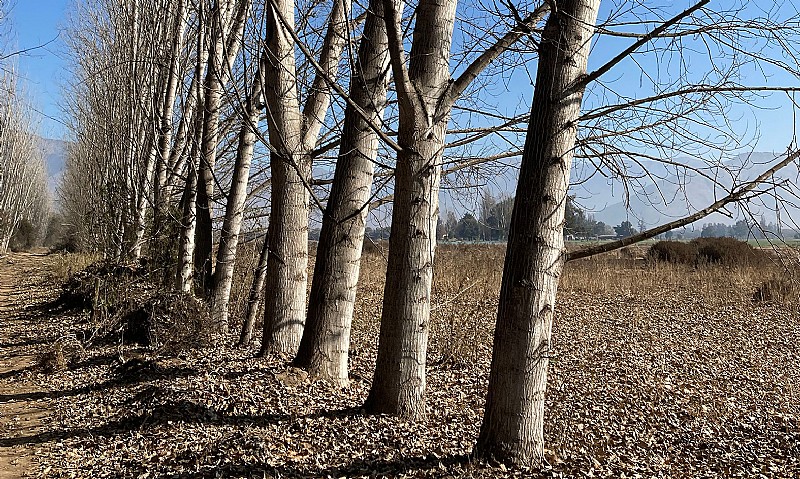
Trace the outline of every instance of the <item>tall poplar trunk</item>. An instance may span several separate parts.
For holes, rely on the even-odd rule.
[[[408,70],[401,73],[402,62],[398,56],[399,44],[399,16],[389,0],[384,0],[385,9],[396,12],[387,18],[400,111],[398,141],[402,149],[397,158],[387,276],[384,294],[378,355],[374,379],[364,408],[369,412],[395,414],[410,418],[422,417],[426,413],[424,404],[426,358],[430,311],[430,302],[438,213],[438,196],[445,137],[451,105],[441,109],[439,100],[446,94],[450,78],[449,61],[457,0],[422,0],[418,7]]]
[[[175,289],[185,293],[192,293],[194,268],[193,259],[195,247],[196,211],[197,185],[197,161],[193,158],[189,163],[186,173],[186,183],[181,200],[182,217],[181,222],[181,234],[179,242],[178,265],[176,277]]]
[[[245,102],[242,123],[238,138],[238,144],[231,185],[227,200],[225,213],[217,255],[212,295],[211,312],[212,318],[218,331],[224,334],[228,329],[228,306],[236,259],[236,254],[243,216],[251,164],[257,135],[256,131],[262,106],[263,83],[262,78],[262,59],[256,72],[250,92]]]
[[[563,225],[567,191],[583,91],[572,87],[585,73],[600,0],[562,0],[547,21],[540,45],[538,70],[530,119],[513,210],[494,338],[493,353],[486,407],[476,450],[481,455],[504,461],[529,465],[542,461],[544,444],[543,431],[545,396],[552,324],[558,283],[564,260]]]
[[[236,52],[239,47],[248,8],[249,0],[239,0],[239,8],[231,22],[230,15],[234,1],[230,0],[212,12],[212,40],[208,66],[204,83],[204,96],[203,131],[201,147],[200,163],[198,171],[197,218],[195,259],[196,281],[204,297],[210,297],[213,278],[213,240],[212,203],[214,188],[214,172],[218,144],[220,111],[223,89],[228,77],[227,72],[229,68],[228,60],[231,56],[226,49],[229,45],[228,41],[231,36],[237,40],[231,44]]]
[[[308,369],[313,376],[327,379],[341,385],[348,384],[348,359],[350,332],[355,302],[365,228],[379,137],[351,104],[346,109],[341,143],[331,191],[325,212],[318,246],[305,329],[294,365]],[[383,14],[382,0],[371,0],[356,63],[361,67],[352,72],[350,98],[363,112],[367,112],[373,124],[380,124],[386,102],[388,83],[388,42]]]
[[[263,296],[263,291],[265,282],[269,247],[268,239],[264,238],[256,269],[254,272],[253,279],[249,293],[245,317],[239,341],[237,346],[247,346],[252,342],[257,316],[260,309],[260,303]]]
[[[181,80],[180,59],[185,37],[188,10],[186,6],[187,0],[177,0],[177,9],[175,13],[175,21],[172,27],[172,42],[169,58],[169,66],[165,73],[166,78],[164,96],[160,111],[158,138],[157,146],[158,152],[157,156],[156,177],[154,192],[154,230],[157,235],[163,221],[163,216],[167,201],[165,188],[167,180],[168,163],[173,134],[173,119],[179,81]]]
[[[267,59],[265,71],[265,85],[271,85],[265,91],[268,116],[269,139],[273,149],[270,156],[271,182],[271,203],[268,238],[269,250],[265,288],[264,334],[261,355],[270,352],[288,353],[296,349],[304,323],[307,270],[307,225],[309,196],[304,184],[310,172],[310,167],[302,154],[302,119],[296,85],[294,43],[287,29],[294,27],[294,3],[288,0],[273,0],[267,5],[268,31],[272,32],[267,43]]]
[[[268,11],[268,29],[273,32],[267,45],[268,59],[264,84],[270,85],[266,92],[270,142],[273,147],[271,158],[271,207],[268,239],[269,251],[265,287],[264,335],[260,355],[270,352],[289,355],[296,354],[301,338],[305,321],[308,253],[309,180],[312,160],[308,153],[315,147],[331,99],[326,77],[335,77],[340,56],[348,37],[347,12],[350,6],[349,0],[335,0],[321,51],[320,67],[325,73],[316,75],[302,114],[299,108],[296,85],[294,49],[295,45],[289,29],[294,27],[294,4],[286,0],[275,0],[270,3]]]
[[[194,279],[194,260],[196,229],[196,210],[198,178],[199,152],[202,135],[202,108],[203,98],[200,93],[201,85],[199,81],[206,67],[208,52],[206,45],[206,28],[203,22],[203,11],[202,4],[198,16],[199,20],[197,41],[196,45],[197,55],[191,96],[195,98],[196,105],[201,107],[194,114],[191,123],[185,113],[181,123],[188,125],[193,124],[193,130],[187,126],[182,134],[187,135],[191,130],[194,134],[189,155],[185,184],[181,200],[181,232],[178,255],[178,264],[175,279],[175,289],[185,293],[193,293]]]

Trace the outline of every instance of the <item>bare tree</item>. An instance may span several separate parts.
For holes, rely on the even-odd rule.
[[[544,404],[557,288],[565,260],[588,256],[623,246],[691,222],[746,197],[781,168],[798,158],[796,153],[779,158],[754,180],[739,180],[726,195],[698,212],[622,241],[567,254],[563,242],[563,220],[574,153],[603,136],[613,157],[615,134],[624,139],[632,131],[645,132],[646,141],[657,137],[663,124],[685,126],[691,121],[699,128],[714,128],[718,138],[734,136],[732,130],[718,129],[711,118],[703,116],[720,104],[734,99],[749,106],[754,104],[738,95],[744,88],[727,82],[743,64],[742,57],[783,70],[793,71],[796,65],[766,58],[756,49],[748,51],[739,43],[766,33],[774,41],[783,26],[772,29],[772,19],[745,20],[735,19],[729,23],[719,24],[713,11],[703,10],[709,0],[703,0],[671,18],[650,20],[651,31],[629,35],[633,43],[593,72],[587,73],[587,61],[593,36],[604,29],[595,27],[600,0],[572,0],[558,3],[548,19],[539,44],[539,63],[511,225],[499,304],[485,414],[476,448],[477,454],[519,464],[537,464],[543,457]],[[595,119],[623,111],[629,112],[647,104],[655,117],[627,118],[627,127],[597,135],[600,126],[589,130],[595,137],[580,144],[579,122],[594,115],[580,113],[586,88],[622,61],[661,38],[673,54],[687,57],[691,54],[676,39],[694,35],[711,55],[720,55],[713,43],[733,55],[726,71],[719,70],[721,56],[712,59],[704,81],[720,80],[718,85],[686,85],[672,80],[669,91],[623,104],[597,107]],[[710,145],[696,129],[683,129],[673,136],[688,139],[672,146],[676,149]],[[653,103],[673,97],[684,98],[690,109],[658,110]],[[796,26],[789,26],[775,44],[779,49],[791,44],[785,35],[796,34]],[[711,95],[698,102],[691,99],[698,91]],[[788,91],[792,88],[768,87],[761,91]],[[797,58],[790,46],[784,58]],[[670,164],[669,158],[656,160]],[[689,74],[679,77],[688,82]]]
[[[370,201],[375,162],[378,150],[378,134],[371,129],[371,124],[380,124],[386,103],[389,77],[388,41],[383,13],[383,0],[373,0],[369,6],[362,38],[350,84],[350,102],[346,109],[343,129],[332,187],[324,213],[311,290],[305,328],[294,365],[309,369],[312,374],[344,385],[348,383],[348,363],[350,328],[352,322],[368,208]]]
[[[0,103],[0,254],[7,252],[12,237],[24,221],[39,230],[43,227],[49,213],[49,203],[46,173],[44,162],[44,152],[35,133],[33,121],[25,112],[30,111],[18,88],[16,74],[10,67],[0,78],[0,89],[2,96]]]
[[[310,154],[317,145],[324,118],[330,104],[330,87],[327,80],[335,76],[341,54],[347,40],[350,24],[347,13],[350,9],[349,0],[334,0],[329,17],[328,26],[320,53],[319,68],[301,112],[297,88],[295,61],[294,4],[281,0],[270,0],[267,10],[268,30],[273,32],[267,42],[267,66],[265,70],[265,83],[271,86],[266,91],[267,118],[271,153],[271,205],[268,237],[269,249],[265,286],[264,331],[261,354],[272,352],[294,355],[300,343],[305,319],[308,253],[309,184],[311,165]]]
[[[376,373],[364,408],[371,412],[386,412],[414,418],[424,415],[425,374],[430,311],[430,296],[436,238],[439,187],[447,126],[454,103],[480,73],[526,33],[545,14],[545,7],[537,9],[474,59],[455,80],[451,80],[449,63],[451,42],[456,12],[456,1],[435,2],[424,0],[417,5],[412,48],[406,66],[399,12],[389,0],[384,2],[393,73],[398,96],[400,113],[398,135],[399,150],[395,172],[391,234]]]

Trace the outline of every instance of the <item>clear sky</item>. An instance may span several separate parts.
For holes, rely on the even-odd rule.
[[[42,136],[52,138],[63,138],[66,130],[60,122],[53,119],[61,119],[62,115],[59,105],[63,86],[68,70],[64,54],[63,35],[60,30],[65,27],[67,10],[72,0],[14,0],[11,4],[9,29],[11,33],[9,47],[15,51],[22,50],[46,44],[47,45],[16,57],[15,62],[23,79],[22,86],[27,92],[33,108],[37,111],[41,126],[40,131]]]
[[[42,135],[48,137],[63,138],[65,129],[56,119],[61,118],[60,102],[61,92],[68,70],[65,59],[62,29],[66,27],[66,15],[72,0],[12,0],[9,26],[11,31],[10,48],[25,49],[45,44],[47,45],[15,58],[34,107],[40,112]],[[762,130],[758,147],[763,150],[784,149],[791,137],[791,117],[783,118],[782,111],[774,110],[747,114],[741,119],[753,126],[754,121],[761,124]],[[515,104],[521,97],[528,100],[532,89],[524,80],[519,86],[525,90],[506,93],[507,99],[513,98]],[[622,65],[608,76],[620,75],[626,68]],[[607,42],[620,48],[629,41]],[[605,56],[594,51],[592,60]],[[609,5],[618,4],[612,0]],[[633,80],[640,80],[638,74]],[[612,47],[609,52],[618,50]]]

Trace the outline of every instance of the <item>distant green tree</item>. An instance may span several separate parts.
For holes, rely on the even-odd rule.
[[[18,224],[12,235],[9,246],[12,251],[20,251],[27,250],[35,246],[39,237],[39,232],[37,227],[26,218],[23,218]]]
[[[751,228],[746,220],[738,220],[731,228],[731,232],[733,237],[740,239],[747,239],[750,235]]]
[[[482,198],[480,208],[479,220],[484,231],[483,238],[494,241],[503,240],[507,238],[509,225],[514,201],[512,197],[501,197],[496,199],[486,192]]]
[[[459,221],[455,229],[455,236],[460,239],[476,241],[477,240],[482,239],[482,226],[478,220],[470,213],[466,213]]]
[[[565,220],[564,229],[566,234],[570,234],[578,236],[584,236],[606,234],[605,229],[605,224],[600,230],[601,232],[596,232],[599,224],[594,218],[590,216],[577,204],[574,195],[567,197],[565,208]]]
[[[449,239],[455,238],[456,236],[455,232],[458,224],[458,220],[453,211],[447,211],[445,220],[444,225],[445,233]]]
[[[614,230],[619,238],[623,238],[631,236],[639,232],[635,229],[630,221],[624,221],[619,225],[614,227]]]
[[[595,223],[592,228],[592,233],[597,236],[604,235],[609,235],[614,233],[614,229],[609,225],[605,224],[605,223],[601,221]]]
[[[734,236],[729,226],[728,226],[723,223],[708,223],[703,225],[701,232],[701,237],[707,238],[718,237],[730,237]]]

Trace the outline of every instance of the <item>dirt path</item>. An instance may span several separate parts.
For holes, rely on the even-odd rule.
[[[43,393],[27,376],[34,366],[40,349],[45,347],[51,340],[47,336],[47,328],[41,324],[41,313],[38,308],[52,298],[55,290],[52,285],[47,284],[47,269],[51,259],[41,254],[27,253],[13,253],[0,258],[0,479],[21,478],[37,471],[35,460],[36,449],[41,446],[31,444],[27,439],[35,437],[43,432],[49,413],[47,399],[41,399]]]

